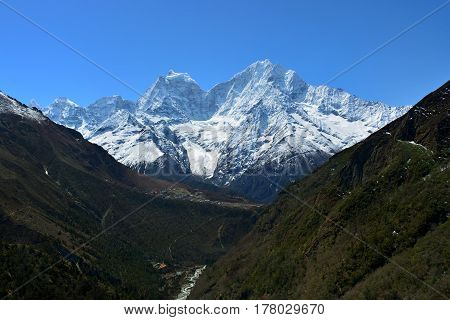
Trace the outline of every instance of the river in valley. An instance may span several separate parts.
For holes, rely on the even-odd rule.
[[[206,268],[206,265],[202,265],[204,266],[199,266],[192,269],[192,270],[188,271],[182,284],[180,291],[181,292],[177,295],[176,300],[186,300],[190,294],[196,283],[202,273]]]

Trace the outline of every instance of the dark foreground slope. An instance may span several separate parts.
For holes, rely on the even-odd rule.
[[[195,265],[212,263],[249,230],[254,220],[252,205],[225,202],[233,200],[209,193],[210,201],[200,191],[138,175],[116,161],[101,148],[84,140],[79,133],[55,124],[39,113],[0,93],[0,297],[23,298],[171,298],[177,288],[176,272]],[[152,266],[162,262],[169,266],[160,272]],[[68,255],[75,248],[75,254]]]
[[[364,141],[334,156],[322,167],[306,178],[288,187],[260,218],[251,232],[202,276],[191,298],[251,299],[255,298],[364,299],[401,299],[446,298],[450,295],[450,224],[448,220],[450,211],[449,132],[450,81],[439,89],[427,96],[405,115],[369,137]]]

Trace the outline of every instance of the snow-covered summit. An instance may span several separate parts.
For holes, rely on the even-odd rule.
[[[170,80],[175,80],[188,82],[192,82],[197,83],[191,77],[188,73],[184,73],[176,72],[175,71],[171,69],[166,76],[165,79]]]
[[[274,108],[285,108],[287,104],[293,100],[304,97],[309,86],[299,77],[295,71],[285,69],[284,67],[272,63],[268,60],[260,61],[254,63],[225,83],[215,86],[208,92],[208,96],[212,97],[216,100],[216,104],[220,106],[216,114],[223,115],[232,115],[237,113],[247,112],[255,108],[254,106],[260,104],[261,100],[267,99],[274,100],[270,105]]]
[[[227,186],[257,199],[270,199],[275,193],[277,188],[262,177],[267,174],[282,184],[309,172],[337,152],[360,141],[376,130],[405,113],[410,107],[392,107],[380,102],[366,101],[342,90],[326,86],[312,86],[299,77],[297,73],[266,60],[254,63],[225,82],[218,84],[208,91],[203,90],[188,74],[171,71],[165,76],[160,76],[136,103],[124,103],[120,97],[103,98],[84,109],[67,101],[58,101],[47,114],[58,122],[75,128],[93,142],[102,146],[121,162],[150,174],[170,167],[168,172],[191,173],[220,186]]]
[[[136,105],[134,102],[123,99],[121,96],[115,95],[114,96],[104,97],[99,99],[85,108],[88,114],[89,120],[94,121],[99,124],[107,119],[113,115],[113,114],[122,110],[125,110],[129,112],[134,112]]]
[[[193,120],[207,120],[215,110],[210,109],[205,98],[206,94],[192,78],[186,73],[177,73],[171,70],[165,77],[159,77],[157,81],[149,88],[137,102],[138,110],[144,112],[153,116],[157,116],[168,119],[173,122],[181,122]]]
[[[86,110],[71,100],[65,97],[60,97],[55,99],[53,103],[43,109],[43,113],[48,117],[54,121],[72,129],[81,130],[86,118]]]

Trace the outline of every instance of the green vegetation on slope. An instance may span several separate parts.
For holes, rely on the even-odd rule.
[[[444,298],[449,296],[449,228],[448,215],[450,211],[449,158],[449,110],[450,82],[426,97],[404,116],[383,128],[362,142],[338,154],[309,176],[293,184],[263,213],[252,231],[234,248],[204,273],[194,291],[192,298],[251,299],[255,298],[282,299],[327,299],[346,298],[373,299],[377,298],[396,299]]]
[[[181,183],[174,187],[170,183],[138,175],[116,161],[103,149],[84,140],[79,133],[55,124],[48,120],[39,122],[11,113],[2,113],[0,120],[0,298],[14,292],[7,298],[59,298],[63,299],[104,298],[122,298],[151,299],[172,297],[176,289],[176,281],[169,284],[164,277],[164,273],[153,268],[152,262],[164,262],[172,272],[199,264],[211,264],[250,229],[255,219],[253,209],[249,205],[222,204],[228,198],[217,196],[221,203],[187,197],[177,198],[180,193],[189,194],[193,192]],[[16,288],[58,261],[62,261],[15,293]],[[0,104],[7,104],[12,102],[1,96]],[[144,208],[134,211],[144,203],[148,203]],[[73,249],[78,249],[74,254],[68,255]]]

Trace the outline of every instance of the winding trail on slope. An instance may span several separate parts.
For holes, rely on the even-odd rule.
[[[106,211],[102,217],[101,222],[102,228],[104,229],[105,227],[106,219],[108,215],[109,215],[112,210],[112,206],[110,206]]]

